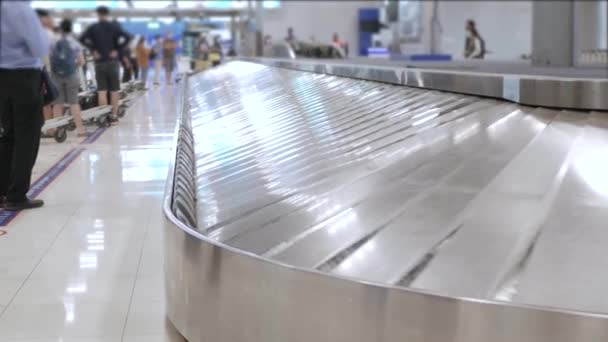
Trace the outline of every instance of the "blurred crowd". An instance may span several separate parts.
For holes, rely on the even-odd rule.
[[[297,54],[302,50],[303,46],[307,45],[322,46],[326,45],[330,48],[340,52],[337,53],[344,58],[349,56],[349,47],[348,43],[341,39],[337,33],[333,33],[330,44],[323,44],[317,41],[316,37],[312,36],[307,40],[304,40],[297,38],[293,28],[289,27],[283,42],[289,46],[293,52]],[[265,56],[274,56],[273,48],[276,44],[271,35],[265,35],[263,42]]]
[[[101,6],[96,9],[98,21],[91,25],[79,36],[74,36],[72,20],[64,19],[57,24],[45,9],[32,9],[29,1],[0,1],[0,209],[13,210],[36,208],[43,205],[43,201],[27,198],[32,170],[36,160],[41,137],[54,135],[54,128],[43,131],[43,124],[70,113],[79,138],[89,136],[81,117],[80,96],[83,92],[96,91],[97,107],[112,106],[108,121],[117,125],[121,84],[139,79],[141,89],[147,89],[149,71],[154,73],[153,84],[159,85],[162,68],[165,82],[170,86],[176,77],[177,57],[177,44],[170,31],[163,37],[157,35],[150,47],[144,38],[137,38],[126,32],[116,20],[111,20],[109,7]]]

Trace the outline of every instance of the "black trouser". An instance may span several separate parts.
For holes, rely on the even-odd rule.
[[[129,82],[134,79],[137,79],[138,75],[138,66],[135,59],[131,58],[129,58],[129,67],[123,62],[121,63],[123,67],[123,71],[122,82],[125,83]]]
[[[127,66],[127,64],[121,61],[122,69],[123,67],[123,72],[121,80],[122,83],[126,83],[130,81],[132,77],[132,70],[131,68]]]
[[[42,126],[44,122],[42,111],[41,78],[41,71],[34,69],[24,69],[14,70],[0,69],[0,128],[0,179],[0,196],[5,196],[8,202],[19,202],[25,200],[30,185],[32,172],[38,153]]]

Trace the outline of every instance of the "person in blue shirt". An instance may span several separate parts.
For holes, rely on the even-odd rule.
[[[50,45],[47,33],[43,29],[39,20],[28,1],[0,1],[0,207],[10,211],[40,207],[44,204],[42,200],[29,199],[26,194],[29,190],[32,172],[38,153],[43,122],[42,109],[43,103],[41,73],[42,58],[48,54]]]

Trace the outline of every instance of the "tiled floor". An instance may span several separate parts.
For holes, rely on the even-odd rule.
[[[134,104],[119,125],[108,129],[94,144],[81,146],[86,150],[39,197],[46,201],[46,207],[22,213],[6,227],[0,227],[8,233],[0,236],[0,342],[174,342],[183,340],[165,319],[162,256],[161,205],[176,116],[174,105],[179,86],[151,89]],[[73,132],[66,143],[58,144],[51,139],[43,140],[34,178],[43,173],[72,148],[80,145]]]

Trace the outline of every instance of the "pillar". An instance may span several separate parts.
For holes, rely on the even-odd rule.
[[[564,1],[556,1],[543,0],[539,1],[533,1],[532,30],[532,61],[534,65],[549,66],[560,66],[564,67],[573,66],[574,58],[574,1],[570,0]]]

